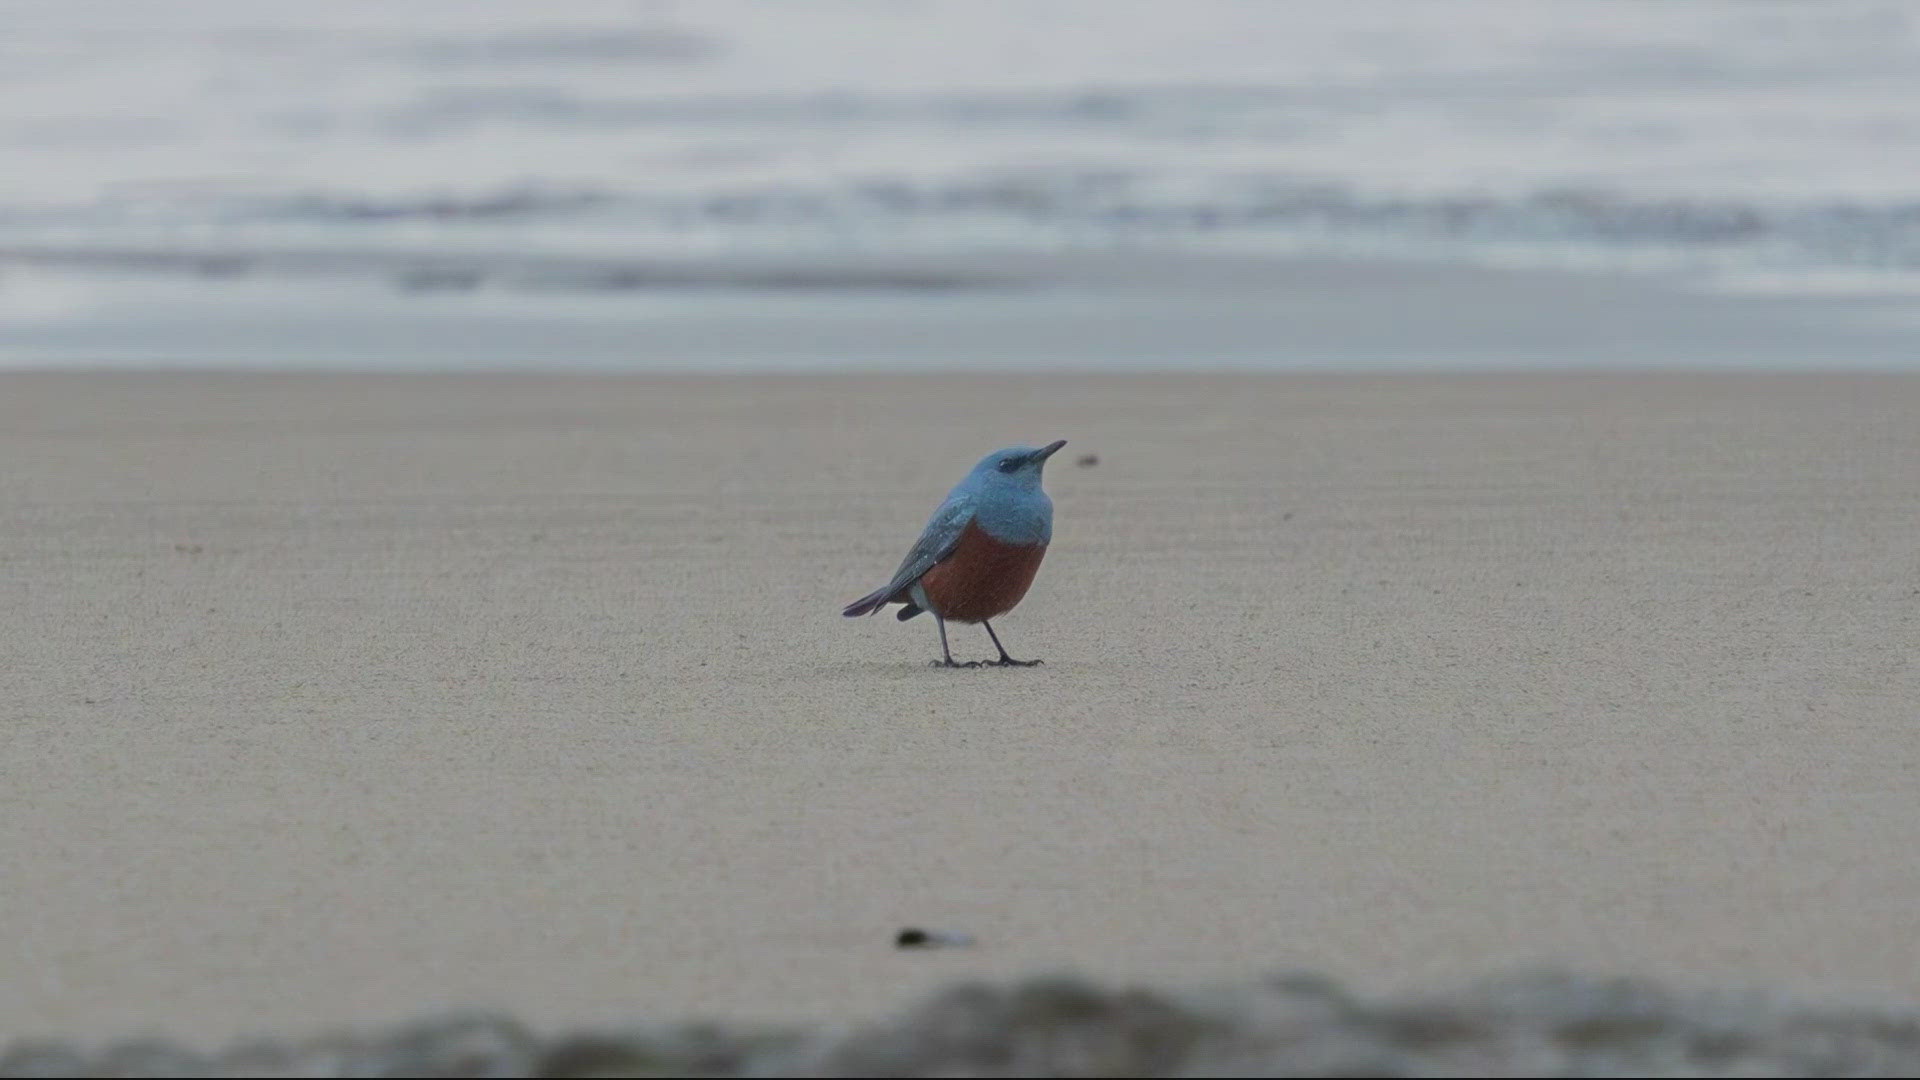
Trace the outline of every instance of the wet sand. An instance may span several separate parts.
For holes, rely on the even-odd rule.
[[[1408,259],[1164,250],[824,257],[594,260],[525,255],[253,250],[46,252],[0,247],[0,370],[30,368],[707,374],[969,372],[1041,373],[1224,371],[1350,374],[1617,370],[1913,372],[1920,347],[1913,288],[1865,281],[1831,292],[1757,280],[1485,266]]]
[[[1307,965],[1380,991],[1538,964],[1845,998],[1920,1000],[1920,667],[1920,377],[1848,375],[678,377],[62,374],[0,373],[0,972],[0,1019],[11,1034],[304,1032],[473,1004],[565,1026],[647,1018],[828,1019],[875,1015],[960,976],[1060,971],[1184,986]],[[987,448],[1068,437],[1047,482],[1058,509],[1055,546],[1027,603],[998,627],[1034,670],[931,670],[933,627],[837,616],[890,570],[942,491]],[[972,949],[901,953],[891,939],[906,924],[972,933]],[[956,652],[990,654],[983,632],[959,629]]]

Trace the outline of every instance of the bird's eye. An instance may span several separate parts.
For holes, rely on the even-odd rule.
[[[1002,459],[998,462],[997,467],[1000,472],[1010,474],[1016,471],[1019,465],[1019,459],[1011,457]]]

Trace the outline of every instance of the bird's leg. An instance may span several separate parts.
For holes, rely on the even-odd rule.
[[[935,611],[934,615],[941,641],[944,660],[931,662],[932,666],[953,668],[966,667],[976,667],[981,665],[977,661],[964,664],[956,663],[951,656],[944,624],[944,619]]]
[[[1020,666],[1025,667],[1038,665],[1043,662],[1038,659],[1023,661],[1013,659],[1005,650],[988,622],[981,620],[983,625],[999,652],[1000,658],[996,663],[1000,666]]]

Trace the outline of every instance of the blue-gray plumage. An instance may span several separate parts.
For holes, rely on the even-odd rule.
[[[1041,448],[1013,447],[987,455],[951,490],[887,584],[848,606],[842,613],[849,617],[869,614],[892,602],[906,605],[898,617],[904,621],[925,610],[933,613],[941,636],[945,666],[956,666],[947,647],[944,621],[982,622],[1000,653],[999,664],[1022,664],[1007,655],[987,620],[1013,608],[1025,594],[1051,539],[1052,503],[1040,486],[1045,460],[1066,444],[1062,439]]]

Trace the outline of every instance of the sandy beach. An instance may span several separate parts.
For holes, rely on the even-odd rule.
[[[1920,1001],[1920,531],[1920,377],[1887,375],[925,376],[758,377],[3,373],[0,392],[0,1013],[8,1034],[166,1033],[196,1039],[388,1021],[445,1006],[494,1006],[546,1025],[694,1016],[791,1020],[868,1015],[962,976],[1065,971],[1172,986],[1308,966],[1380,990],[1541,964],[1870,1000]],[[988,448],[1067,437],[1047,481],[1058,510],[1054,547],[1026,604],[997,627],[1033,670],[933,670],[934,628],[837,614],[886,575],[944,490]],[[898,953],[891,936],[906,924],[973,934],[973,949]],[[956,654],[990,655],[983,632],[959,628]]]

